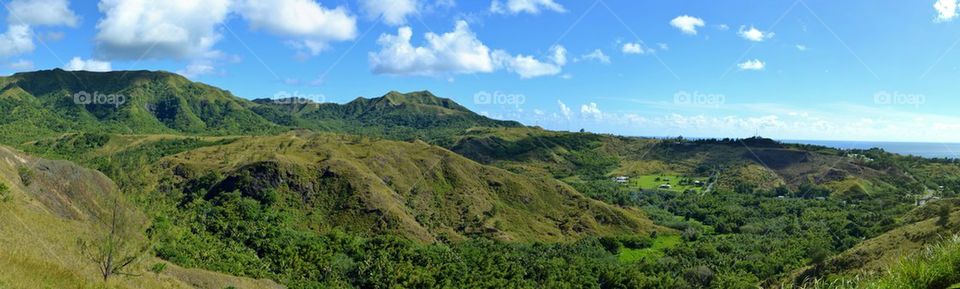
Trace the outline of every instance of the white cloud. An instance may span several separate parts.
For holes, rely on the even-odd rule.
[[[748,60],[742,63],[739,63],[738,66],[740,70],[753,70],[757,71],[765,69],[766,65],[767,64],[758,59],[753,59],[755,60]]]
[[[583,55],[576,60],[581,61],[597,61],[604,64],[610,64],[611,60],[609,56],[604,53],[601,49],[596,49],[590,53]]]
[[[671,20],[670,24],[674,27],[680,29],[683,33],[691,35],[697,35],[697,28],[705,26],[705,21],[699,18],[686,15],[682,15]]]
[[[759,42],[772,38],[775,34],[772,32],[764,32],[752,26],[748,30],[745,26],[741,26],[738,32],[738,35],[743,38],[750,41]]]
[[[313,0],[275,0],[271,1],[253,0],[242,0],[237,5],[237,12],[250,24],[253,29],[264,29],[271,33],[285,37],[295,38],[295,46],[307,49],[311,54],[316,55],[328,47],[329,42],[350,40],[355,38],[357,33],[356,19],[343,7],[328,9]]]
[[[641,43],[625,43],[622,48],[622,52],[625,54],[643,54],[652,53],[655,52],[651,49],[645,46]]]
[[[658,46],[661,51],[668,51],[669,49],[669,45],[665,43],[657,43]]]
[[[494,13],[504,14],[508,13],[513,14],[524,12],[532,14],[538,14],[543,10],[548,10],[561,13],[566,12],[566,9],[561,5],[551,0],[508,0],[505,4],[500,2],[500,0],[495,0],[491,2],[490,11]]]
[[[32,38],[33,33],[31,28],[28,25],[19,24],[15,25],[10,25],[7,32],[0,34],[0,57],[5,57],[32,52],[35,47]]]
[[[802,51],[807,51],[808,49],[808,47],[804,45],[800,44],[798,44],[795,46],[797,50]]]
[[[396,35],[384,34],[379,37],[378,43],[382,49],[375,53],[370,53],[369,58],[373,72],[380,74],[439,76],[451,74],[467,74],[481,72],[492,72],[495,68],[490,55],[490,49],[482,43],[470,29],[466,21],[458,21],[454,31],[439,35],[431,32],[425,35],[426,41],[425,46],[414,47],[411,43],[413,33],[411,27],[400,27]]]
[[[530,56],[521,55],[511,56],[506,52],[502,50],[497,50],[492,54],[493,60],[498,68],[502,68],[517,73],[521,78],[526,79],[544,76],[555,75],[562,73],[562,68],[566,63],[566,49],[561,46],[555,46],[551,48],[551,55],[548,60],[542,61]]]
[[[34,63],[31,61],[22,59],[11,63],[7,65],[8,68],[17,71],[26,71],[33,70],[34,68]]]
[[[581,106],[581,115],[587,118],[598,119],[596,120],[602,119],[602,111],[601,111],[596,103],[588,103],[590,104],[585,104]]]
[[[412,46],[411,41],[414,31],[409,27],[400,27],[396,35],[382,34],[377,42],[381,47],[381,51],[369,53],[369,59],[372,71],[376,74],[430,76],[438,77],[459,74],[487,73],[502,69],[517,73],[524,79],[559,74],[566,63],[566,49],[561,46],[552,47],[550,56],[544,62],[531,56],[519,55],[514,56],[503,50],[492,51],[477,38],[476,34],[471,31],[467,21],[458,21],[453,31],[442,34],[430,33],[425,34],[426,43],[422,46]]]
[[[958,0],[938,0],[933,6],[938,13],[938,15],[934,22],[947,22],[952,20],[957,17],[958,11]]]
[[[565,119],[570,120],[571,118],[572,112],[571,108],[566,105],[566,104],[559,100],[558,99],[558,104],[560,108],[561,113]]]
[[[88,71],[103,72],[112,70],[111,64],[110,62],[93,60],[92,59],[88,60],[81,59],[80,57],[75,57],[62,68],[69,71]]]
[[[418,13],[418,6],[419,4],[417,0],[362,0],[360,6],[370,19],[375,19],[382,16],[385,23],[392,25],[401,25],[406,23],[406,16]]]
[[[96,47],[98,56],[107,59],[173,58],[177,59],[207,57],[217,54],[213,49],[214,44],[220,40],[221,36],[215,28],[224,21],[229,12],[231,0],[188,1],[102,0],[98,7],[105,17],[97,24]]]
[[[7,3],[7,8],[11,15],[7,17],[8,22],[12,24],[41,25],[55,26],[62,25],[74,27],[79,21],[77,16],[69,7],[68,0],[14,0]]]
[[[216,0],[200,1],[178,0],[158,1],[136,0],[101,0],[98,8],[105,15],[97,25],[98,32],[96,38],[98,56],[107,59],[138,59],[142,58],[189,59],[208,59],[223,56],[213,48],[222,38],[219,26],[223,24],[231,13],[236,13],[246,20],[252,29],[262,29],[270,33],[289,38],[289,43],[312,54],[317,54],[326,48],[330,42],[353,39],[356,34],[356,19],[342,7],[328,9],[313,0],[282,0],[268,1],[246,0]]]

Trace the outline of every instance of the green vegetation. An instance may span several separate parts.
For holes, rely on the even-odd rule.
[[[956,288],[960,283],[960,238],[952,236],[936,244],[928,246],[924,249],[914,254],[907,256],[892,264],[885,272],[874,275],[861,275],[820,280],[815,281],[804,287],[812,289],[826,288],[847,289],[865,288],[878,289],[914,289],[937,288]]]
[[[678,235],[658,235],[652,240],[652,245],[647,248],[625,248],[619,253],[618,257],[621,262],[630,263],[640,261],[654,261],[664,257],[667,250],[674,248],[681,243],[681,237]]]
[[[631,180],[631,184],[642,190],[667,190],[676,192],[693,193],[704,193],[710,182],[709,178],[701,177],[688,177],[672,174],[659,174],[655,175],[642,175]],[[664,185],[668,185],[670,187],[662,186]]]
[[[23,280],[47,273],[63,280],[40,283],[47,287],[97,288],[95,263],[103,280],[113,274],[153,272],[151,277],[110,278],[106,285],[121,288],[259,288],[276,284],[214,274],[271,279],[291,288],[753,288],[815,284],[876,288],[940,288],[958,283],[953,246],[948,242],[926,255],[913,254],[903,269],[895,263],[907,253],[918,252],[938,236],[956,234],[960,162],[898,156],[878,150],[848,151],[813,146],[787,145],[763,138],[709,140],[649,139],[551,131],[486,118],[428,92],[397,93],[340,104],[320,104],[297,100],[243,100],[225,91],[162,72],[132,72],[120,80],[115,73],[78,72],[76,77],[56,69],[1,78],[0,108],[10,113],[0,116],[0,142],[41,157],[70,160],[98,172],[0,149],[0,178],[24,186],[0,186],[0,198],[21,193],[30,204],[0,211],[4,244],[17,250],[0,251],[0,268],[16,268],[16,273],[0,272],[0,287],[31,288]],[[130,239],[111,237],[109,197],[121,195],[142,228],[131,229]],[[127,95],[130,102],[115,106],[76,104],[69,98],[81,88]],[[22,247],[40,241],[71,257],[53,261],[42,246]],[[62,241],[85,235],[84,250]],[[881,272],[891,268],[891,277],[857,274],[858,270]],[[632,178],[626,185],[614,181],[619,175]],[[125,262],[146,251],[143,262]],[[84,256],[97,261],[77,264]],[[145,251],[134,243],[154,245]]]
[[[0,202],[8,202],[12,197],[10,190],[10,189],[6,183],[4,183],[0,182]]]

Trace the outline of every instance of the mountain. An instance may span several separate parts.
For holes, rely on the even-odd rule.
[[[88,72],[82,71],[70,72],[57,69],[53,70],[22,73],[0,79],[0,108],[7,112],[0,117],[0,129],[8,140],[22,140],[31,136],[56,134],[65,132],[90,131],[137,134],[162,133],[219,134],[246,134],[281,131],[280,127],[254,113],[249,109],[256,104],[234,96],[229,92],[191,81],[173,73],[142,71]]]
[[[449,99],[438,97],[426,91],[405,94],[394,92],[372,99],[359,98],[346,104],[316,103],[302,99],[260,99],[251,101],[237,97],[228,91],[192,81],[172,73],[156,71],[123,71],[101,72],[54,70],[20,73],[0,79],[0,108],[8,112],[0,117],[0,133],[10,142],[21,142],[37,136],[53,136],[61,133],[87,131],[129,134],[173,133],[203,135],[226,135],[271,134],[295,128],[303,128],[321,131],[354,133],[406,140],[421,138],[439,142],[472,127],[522,127],[520,123],[494,120],[477,114]]]
[[[0,79],[0,109],[0,142],[26,152],[0,151],[0,180],[10,186],[0,192],[0,207],[0,242],[18,251],[0,251],[0,266],[22,272],[22,278],[0,272],[0,287],[29,287],[24,282],[48,271],[82,287],[97,274],[80,263],[75,240],[93,232],[111,199],[119,199],[137,220],[135,239],[150,239],[153,245],[137,272],[146,272],[150,264],[168,264],[168,272],[120,280],[116,288],[274,286],[266,278],[293,288],[595,288],[777,288],[778,283],[888,269],[892,261],[936,241],[936,235],[956,233],[956,221],[938,227],[937,213],[914,202],[941,198],[953,205],[960,189],[960,162],[900,156],[877,150],[842,150],[824,147],[785,144],[759,137],[744,139],[659,139],[551,131],[488,118],[426,91],[358,99],[344,104],[318,103],[302,98],[244,100],[225,91],[164,72],[139,71],[99,73],[54,70],[19,74]],[[71,260],[53,260],[42,246],[21,247],[45,242]],[[47,161],[27,155],[72,161]],[[51,280],[48,287],[65,287]]]
[[[424,139],[432,141],[449,141],[449,136],[460,134],[471,128],[478,127],[523,127],[519,122],[494,120],[477,114],[449,99],[437,97],[428,91],[405,93],[391,92],[381,97],[369,99],[365,98],[358,98],[346,104],[318,103],[302,99],[259,99],[253,101],[263,106],[254,108],[257,113],[279,124],[322,131],[345,132],[379,136],[401,140]]]

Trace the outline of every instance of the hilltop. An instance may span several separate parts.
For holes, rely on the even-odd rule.
[[[121,71],[105,72],[67,71],[56,69],[43,71],[19,73],[0,79],[0,109],[9,112],[0,117],[0,131],[7,142],[18,142],[70,132],[90,131],[125,134],[166,134],[173,133],[203,135],[255,135],[273,134],[296,128],[379,136],[402,140],[423,139],[442,141],[450,135],[459,133],[473,127],[522,127],[518,122],[493,120],[477,114],[449,99],[438,97],[427,91],[408,93],[391,92],[378,98],[359,98],[346,104],[318,103],[303,99],[259,99],[251,101],[235,96],[231,92],[188,80],[180,75],[159,71]]]

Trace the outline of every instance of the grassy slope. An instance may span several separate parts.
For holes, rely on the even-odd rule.
[[[827,260],[824,264],[805,268],[794,273],[790,278],[794,282],[801,283],[805,280],[811,280],[831,276],[854,276],[859,275],[870,276],[887,271],[894,267],[904,258],[922,251],[925,247],[939,243],[943,238],[956,234],[960,231],[960,211],[954,211],[951,216],[952,221],[946,227],[936,226],[937,217],[933,217],[932,209],[939,204],[933,203],[918,208],[905,217],[906,221],[902,226],[881,235],[865,241],[846,251]],[[941,201],[946,202],[957,203],[957,199]]]
[[[273,137],[247,137],[226,145],[207,147],[177,155],[162,161],[162,166],[174,170],[197,172],[218,171],[225,176],[211,191],[251,188],[281,190],[286,199],[295,201],[295,206],[306,206],[305,214],[323,214],[309,219],[317,221],[310,226],[323,228],[340,227],[349,231],[370,233],[380,231],[397,232],[417,240],[430,241],[440,234],[456,239],[469,235],[481,234],[504,240],[531,241],[554,241],[573,240],[583,236],[646,232],[658,229],[638,211],[618,208],[584,197],[565,184],[546,178],[523,177],[500,169],[481,165],[442,148],[419,142],[410,143],[374,140],[348,136],[321,134],[287,134]],[[256,180],[246,183],[237,181],[242,174],[254,174]],[[324,186],[347,188],[337,192],[325,191]]]
[[[140,276],[116,278],[105,284],[98,279],[94,264],[81,257],[76,244],[78,236],[84,236],[97,229],[92,224],[107,194],[115,194],[112,183],[101,174],[65,162],[37,159],[0,146],[0,181],[10,187],[11,199],[0,204],[0,269],[0,287],[6,288],[222,288],[229,286],[240,288],[279,288],[272,282],[238,278],[200,270],[185,269],[169,264],[166,271],[159,275],[151,273]],[[25,186],[17,172],[21,165],[35,169],[35,175],[29,186]],[[149,257],[141,261],[135,271],[146,272],[145,267],[161,261]]]

